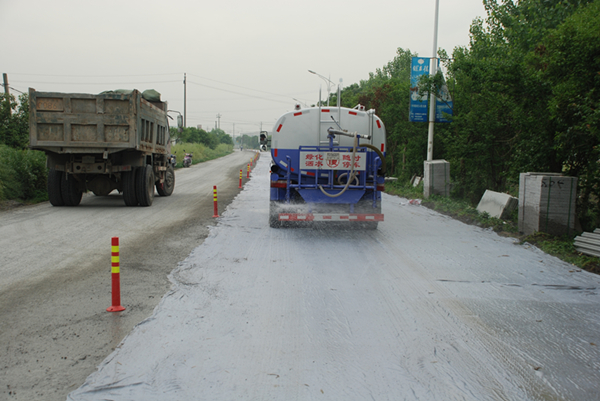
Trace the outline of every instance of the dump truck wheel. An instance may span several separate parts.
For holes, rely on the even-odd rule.
[[[72,176],[67,178],[67,174],[63,174],[61,180],[61,189],[62,197],[65,206],[75,206],[79,205],[82,198],[82,191],[78,188],[76,179]]]
[[[151,206],[153,202],[154,196],[154,182],[155,184],[153,169],[151,165],[147,165],[144,167],[138,168],[136,174],[136,191],[137,199],[141,207],[142,206]]]
[[[165,177],[163,183],[157,183],[156,186],[157,191],[160,196],[170,196],[173,192],[175,184],[175,175],[173,167],[170,164],[165,172]]]
[[[123,197],[124,201],[127,206],[137,206],[138,204],[135,186],[136,168],[133,168],[131,171],[122,173],[122,185]]]
[[[54,206],[64,206],[64,202],[62,196],[61,188],[61,184],[63,172],[52,169],[50,169],[48,173],[47,185],[47,189],[50,203]]]

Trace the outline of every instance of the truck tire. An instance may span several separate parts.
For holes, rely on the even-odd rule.
[[[154,196],[154,191],[155,183],[153,169],[151,165],[146,165],[145,167],[141,167],[137,169],[136,176],[136,195],[140,206],[151,206],[153,202]]]
[[[164,183],[157,183],[156,186],[157,191],[160,196],[170,196],[173,192],[175,184],[175,175],[173,167],[169,164],[165,173]]]
[[[50,169],[48,173],[47,186],[48,195],[50,203],[54,206],[64,206],[64,202],[62,196],[61,187],[61,183],[63,172],[52,169]]]
[[[68,178],[67,174],[63,174],[61,180],[61,189],[62,197],[65,206],[78,206],[82,198],[82,191],[78,187],[76,179],[72,176]]]
[[[280,228],[282,227],[282,223],[279,219],[279,214],[278,209],[279,209],[276,203],[277,202],[270,201],[269,219],[269,223],[270,227],[275,228]]]
[[[372,205],[372,200],[365,200],[363,199],[357,203],[356,209],[357,213],[364,213],[369,214],[373,213],[377,214],[381,214],[381,203],[379,200],[374,208]],[[376,230],[378,227],[378,222],[371,222],[355,223],[367,230]]]
[[[136,168],[134,167],[131,171],[123,172],[121,176],[122,178],[122,185],[123,197],[124,201],[127,206],[137,206],[138,204],[135,186]]]

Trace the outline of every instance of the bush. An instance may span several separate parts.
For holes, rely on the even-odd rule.
[[[0,200],[18,200],[30,202],[37,202],[47,200],[47,191],[46,187],[47,177],[46,158],[44,152],[29,150],[19,150],[4,145],[0,145]]]

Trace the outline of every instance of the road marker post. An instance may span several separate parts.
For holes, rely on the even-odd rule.
[[[245,178],[249,179],[250,177],[250,164],[248,164],[247,167],[247,177]]]
[[[242,187],[242,181],[243,169],[240,169],[239,182],[239,189],[243,188]]]
[[[112,237],[111,242],[111,265],[112,287],[112,306],[106,309],[111,312],[120,312],[126,309],[121,305],[120,292],[120,267],[119,244],[119,237]]]
[[[219,217],[218,212],[217,193],[217,186],[213,186],[214,202],[214,213],[213,217],[215,218]]]

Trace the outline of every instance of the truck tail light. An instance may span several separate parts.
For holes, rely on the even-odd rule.
[[[381,184],[376,186],[376,190],[382,192],[385,190],[385,185]]]
[[[285,181],[271,181],[271,188],[287,188],[287,182]]]

